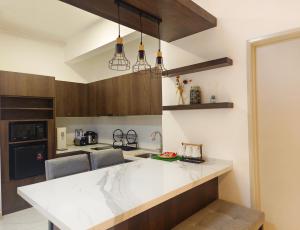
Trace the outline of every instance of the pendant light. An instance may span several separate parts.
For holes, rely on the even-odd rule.
[[[117,39],[116,38],[115,52],[113,57],[109,62],[109,69],[119,71],[125,71],[130,69],[130,61],[126,58],[124,50],[123,39],[120,35],[120,10],[119,1],[117,5],[118,7],[118,31],[119,35]]]
[[[162,54],[161,50],[161,46],[160,29],[160,22],[158,22],[158,47],[159,47],[157,52],[155,68],[155,75],[157,76],[161,76],[163,71],[166,71],[166,68],[164,67]]]
[[[146,56],[143,41],[142,34],[143,36],[142,20],[142,16],[140,13],[140,20],[141,38],[136,63],[133,65],[132,70],[134,72],[135,72],[146,70],[150,70],[151,72],[151,67],[148,63],[146,59]]]

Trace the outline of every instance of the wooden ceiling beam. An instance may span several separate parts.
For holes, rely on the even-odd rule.
[[[133,6],[158,18],[162,19],[160,26],[161,39],[168,42],[171,42],[214,27],[217,25],[217,19],[191,0],[124,0],[122,1]],[[118,22],[117,5],[114,0],[59,0],[61,1],[109,20],[116,22]],[[121,24],[135,30],[140,31],[140,22],[138,14],[125,8],[120,7]],[[157,28],[157,23],[145,17],[142,18],[143,30],[144,33],[157,38],[158,37]]]

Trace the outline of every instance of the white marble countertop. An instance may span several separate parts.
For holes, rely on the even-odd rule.
[[[98,144],[82,146],[68,145],[66,150],[56,150],[56,154],[60,154],[79,151],[94,152],[98,152],[102,150],[94,150],[91,148],[104,147],[109,147],[113,148],[112,145],[108,144],[100,143]],[[138,154],[145,153],[158,153],[157,150],[146,149],[140,148],[140,149],[129,151],[123,151],[124,156],[134,156]]]
[[[90,152],[97,151],[92,149],[92,148],[101,147],[106,147],[113,146],[109,144],[99,143],[100,144],[88,145],[82,146],[68,145],[66,150],[56,150],[56,154],[69,153],[67,152],[83,151]]]
[[[232,170],[232,162],[228,161],[210,159],[206,162],[202,164],[196,164],[181,162],[175,162],[171,163],[152,159],[142,159],[132,162],[74,175],[39,183],[18,188],[18,194],[45,216],[50,221],[63,230],[107,229],[163,202],[225,173]]]

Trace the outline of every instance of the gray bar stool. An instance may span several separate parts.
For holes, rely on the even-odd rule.
[[[106,150],[102,150],[97,152],[90,153],[91,165],[92,170],[107,167],[118,164],[124,163],[125,161],[123,154],[121,149],[110,149]]]
[[[58,158],[45,161],[46,180],[49,180],[62,177],[71,175],[83,172],[90,171],[90,165],[89,161],[88,156],[87,154],[82,154],[80,155],[70,156],[66,157]],[[49,220],[48,224],[48,228],[49,230],[53,230],[54,229],[54,225]]]

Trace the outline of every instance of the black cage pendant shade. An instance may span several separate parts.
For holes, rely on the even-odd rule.
[[[155,75],[157,76],[161,76],[163,71],[166,71],[166,68],[164,67],[163,58],[161,50],[161,46],[160,29],[160,24],[158,21],[158,49],[156,58],[155,71]]]
[[[115,52],[113,57],[109,62],[109,69],[119,71],[125,71],[130,69],[130,61],[126,58],[124,50],[123,39],[120,35],[120,18],[119,3],[118,6],[118,27],[119,35],[117,39],[116,38]]]
[[[140,20],[141,34],[141,38],[138,52],[137,59],[136,63],[133,65],[132,70],[133,72],[137,72],[141,71],[150,70],[151,72],[151,67],[148,63],[146,57],[146,55],[144,47],[142,35],[143,35],[142,28],[142,23],[141,14],[140,16]]]

